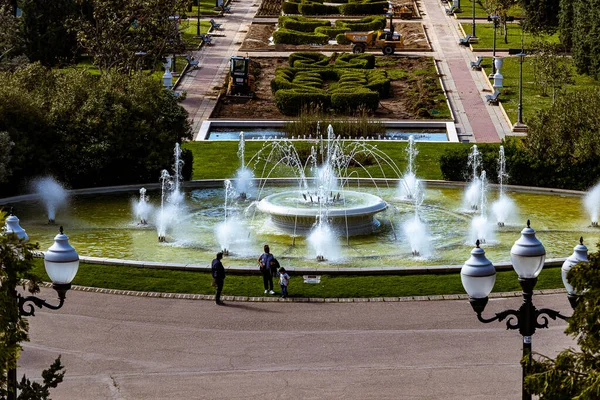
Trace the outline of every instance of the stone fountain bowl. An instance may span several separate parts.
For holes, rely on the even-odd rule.
[[[353,236],[371,234],[379,226],[379,222],[373,216],[378,213],[387,209],[387,203],[379,197],[368,193],[344,190],[339,192],[339,200],[320,205],[313,193],[313,202],[308,195],[305,200],[302,191],[288,191],[270,195],[261,200],[258,205],[258,210],[270,215],[272,223],[281,230],[290,233],[307,234],[315,224],[319,215],[324,215],[332,228],[339,234]],[[337,197],[337,191],[332,197]]]

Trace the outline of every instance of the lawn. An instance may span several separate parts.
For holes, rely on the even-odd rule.
[[[201,142],[188,142],[183,144],[183,148],[192,150],[194,157],[194,168],[192,179],[220,179],[234,177],[240,163],[231,161],[237,159],[238,143],[234,141],[203,141]],[[419,142],[417,145],[419,153],[416,167],[421,178],[426,179],[443,179],[439,166],[439,157],[446,149],[466,145],[459,143],[433,143]],[[407,163],[406,142],[391,142],[387,143],[375,142],[367,142],[381,148],[396,164],[404,172]],[[245,145],[245,161],[249,161],[255,153],[263,147],[264,141],[247,141]],[[295,146],[300,153],[308,152],[315,143],[307,142],[295,142]],[[376,177],[384,177],[376,165],[368,166],[369,173]],[[386,177],[395,177],[391,169],[384,167]],[[291,171],[280,170],[278,176],[292,176]],[[366,172],[357,170],[358,176],[366,177]],[[254,169],[258,171],[262,169],[260,162]]]
[[[460,6],[462,10],[462,13],[455,13],[459,19],[465,19],[472,18],[472,12],[473,2],[469,0],[460,0]],[[485,10],[480,1],[475,1],[475,14],[476,18],[486,18],[491,14]],[[520,6],[517,4],[510,8],[508,15],[516,17],[521,15],[522,12]],[[447,7],[451,7],[453,3],[449,2]]]
[[[198,24],[198,20],[195,18],[189,18],[185,24],[185,26],[181,26],[182,33],[182,37],[185,44],[188,49],[196,49],[199,45],[201,43],[201,39],[197,37],[198,29],[197,31]],[[210,27],[210,22],[207,20],[201,19],[200,26],[200,34],[206,34]]]
[[[496,30],[496,49],[507,49],[512,48],[517,49],[521,49],[521,27],[519,23],[515,22],[511,23],[507,23],[507,33],[508,43],[504,42],[502,29],[499,25]],[[479,39],[479,43],[472,43],[472,47],[475,49],[493,49],[493,43],[494,31],[492,23],[477,23],[476,28],[476,34]],[[553,43],[559,43],[558,32],[553,35],[542,35],[536,39],[540,39]],[[524,44],[526,49],[536,38],[536,37],[529,33],[525,33],[524,38]],[[462,23],[461,27],[467,34],[471,32],[472,28],[471,24],[466,23]]]
[[[353,297],[396,297],[465,294],[459,273],[441,275],[369,276],[357,276],[353,275],[335,276],[322,275],[320,284],[305,284],[300,276],[292,276],[289,288],[290,297],[348,298]],[[214,294],[211,275],[205,272],[179,271],[103,265],[82,263],[72,284],[76,285],[113,289],[158,292],[200,294]],[[257,270],[255,275],[229,275],[225,281],[223,295],[248,296],[263,296],[262,278]],[[546,268],[539,276],[536,289],[562,288],[561,268]],[[494,292],[520,291],[520,287],[514,271],[498,272]],[[45,272],[42,259],[37,259],[34,271],[46,281],[50,281]]]
[[[547,96],[542,96],[540,88],[535,83],[534,74],[534,70],[531,57],[525,57],[523,65],[523,121],[527,124],[527,120],[539,110],[549,108],[552,103],[552,94],[550,90]],[[504,78],[503,85],[504,87],[501,92],[501,102],[511,121],[514,125],[517,119],[517,113],[519,90],[519,58],[515,56],[511,57],[504,57],[501,72]],[[596,81],[588,76],[577,74],[573,65],[572,70],[572,75],[575,81],[575,85],[566,85],[566,91],[577,91],[592,86],[598,86],[600,83]],[[491,58],[486,58],[482,63],[487,72],[491,70]]]

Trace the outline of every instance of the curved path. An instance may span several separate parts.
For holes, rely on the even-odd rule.
[[[466,300],[393,303],[231,303],[221,308],[212,302],[121,296],[70,291],[64,307],[57,311],[38,311],[36,316],[29,318],[31,342],[25,344],[18,372],[34,378],[60,354],[66,367],[65,381],[52,391],[52,398],[64,400],[125,399],[424,399],[512,399],[520,397],[520,378],[521,337],[516,331],[507,331],[503,323],[481,324]],[[549,329],[538,330],[533,338],[533,350],[550,355],[575,343],[563,333],[564,321],[551,321]],[[537,308],[548,307],[570,313],[565,294],[534,296]],[[490,299],[485,315],[520,306],[520,298]],[[53,290],[43,289],[42,295],[50,299],[55,297]]]

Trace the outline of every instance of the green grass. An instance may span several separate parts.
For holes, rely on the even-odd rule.
[[[460,6],[462,10],[462,13],[456,13],[459,19],[465,19],[472,18],[472,10],[473,2],[469,0],[460,0]],[[486,18],[491,14],[484,9],[480,1],[475,1],[475,14],[476,18]],[[522,15],[521,6],[516,4],[510,8],[508,14],[510,16],[518,17],[518,16]],[[447,7],[452,7],[451,2],[449,2]]]
[[[292,276],[289,288],[290,297],[348,298],[353,297],[395,297],[464,294],[460,276],[456,273],[439,275],[377,276],[321,276],[321,284],[304,284],[301,276]],[[212,278],[209,273],[202,272],[166,270],[103,265],[81,263],[79,270],[73,282],[74,285],[125,290],[195,294],[214,294],[214,289],[211,285]],[[258,271],[253,275],[228,275],[225,281],[223,294],[239,296],[263,296],[262,278]],[[546,268],[539,276],[536,289],[545,289],[562,288],[561,268]],[[494,292],[520,291],[517,277],[514,271],[498,272]],[[50,281],[45,273],[42,260],[36,260],[35,272],[46,281]]]
[[[534,70],[531,57],[525,57],[523,65],[523,121],[526,123],[537,111],[549,108],[552,104],[552,94],[549,89],[547,96],[541,96],[541,90],[535,83],[534,74]],[[513,124],[517,121],[517,113],[519,90],[519,57],[504,57],[501,72],[504,78],[501,99],[502,104],[510,119]],[[571,72],[576,84],[566,86],[566,91],[577,91],[588,87],[600,85],[600,83],[589,76],[577,74],[574,65]],[[481,62],[487,73],[491,71],[491,58],[486,58]]]
[[[508,49],[510,48],[521,49],[521,27],[517,22],[507,24],[507,29],[508,43],[504,43],[503,33],[501,27],[496,28],[496,49]],[[475,49],[493,49],[493,43],[494,31],[492,23],[476,23],[476,34],[479,39],[479,43],[472,43],[472,47]],[[558,32],[553,35],[543,35],[538,38],[552,43],[559,43]],[[524,38],[524,44],[526,49],[537,38],[529,33],[525,33]],[[471,24],[463,23],[461,25],[463,29],[467,34],[471,32]]]
[[[239,166],[238,162],[230,162],[237,159],[238,143],[225,141],[203,141],[201,142],[190,142],[184,143],[183,147],[192,151],[194,155],[194,168],[192,179],[220,179],[232,177]],[[418,176],[424,179],[443,179],[439,166],[439,157],[446,149],[466,145],[459,143],[433,143],[419,142],[418,147],[419,153],[417,165]],[[400,142],[392,142],[388,143],[372,142],[379,149],[384,151],[398,166],[403,172],[406,168],[407,158],[405,149],[408,143]],[[255,153],[263,147],[264,141],[246,141],[245,150],[245,161],[249,161]],[[296,142],[295,146],[299,152],[308,151],[315,143],[307,142]],[[384,177],[376,166],[371,166],[367,169],[375,177]],[[387,167],[384,171],[387,177],[395,177],[391,169]],[[277,176],[292,176],[292,172],[278,171]],[[359,176],[366,177],[366,172],[357,170]],[[254,170],[260,170],[260,165]]]
[[[200,0],[200,8],[201,16],[212,15],[216,15],[220,12],[214,9],[216,4],[215,0]],[[196,5],[192,6],[192,11],[186,13],[188,17],[197,17],[198,13],[198,9]]]
[[[186,26],[182,26],[182,37],[188,49],[194,49],[198,47],[202,39],[196,38],[197,34],[197,28],[198,24],[197,19],[192,18],[187,21]],[[210,27],[210,22],[205,20],[201,20],[200,25],[200,34],[206,34]]]

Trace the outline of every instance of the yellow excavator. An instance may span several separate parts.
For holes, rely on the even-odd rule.
[[[252,98],[255,96],[254,89],[255,91],[255,78],[251,70],[250,57],[232,56],[230,59],[229,81],[226,95],[229,97]]]
[[[390,25],[388,29],[365,32],[345,32],[344,35],[352,44],[352,49],[353,53],[362,53],[367,49],[381,49],[384,55],[393,55],[396,50],[403,47],[403,39],[401,35],[394,31],[393,18],[393,12],[388,14],[390,18]]]

